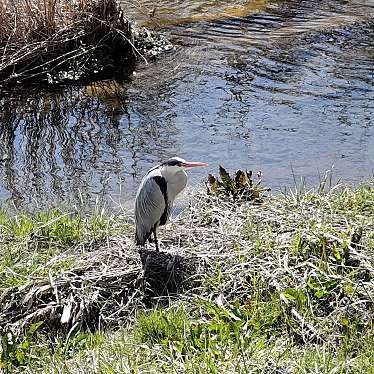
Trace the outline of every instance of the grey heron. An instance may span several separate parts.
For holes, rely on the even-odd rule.
[[[176,197],[185,187],[187,183],[187,175],[185,170],[189,168],[207,166],[208,164],[201,162],[190,162],[178,157],[173,157],[150,169],[141,182],[136,195],[135,208],[135,215],[136,229],[135,240],[137,245],[143,246],[153,233],[157,253],[159,249],[157,237],[157,230],[159,226],[166,224],[169,218],[174,201]]]

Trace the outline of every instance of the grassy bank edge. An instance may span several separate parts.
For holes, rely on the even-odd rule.
[[[202,257],[209,265],[205,274],[198,274],[198,286],[184,294],[164,296],[154,295],[150,306],[134,310],[131,318],[122,321],[120,331],[108,330],[91,334],[74,325],[66,332],[55,335],[52,345],[38,321],[30,325],[23,336],[15,342],[15,349],[6,357],[2,354],[3,366],[9,370],[56,372],[217,372],[345,372],[369,373],[373,368],[373,286],[372,271],[374,263],[374,191],[372,181],[355,188],[341,187],[324,192],[294,190],[290,194],[273,196],[261,206],[241,206],[200,196],[177,222],[173,224],[162,234],[168,251]],[[52,250],[52,255],[39,263],[40,270],[55,256],[82,247],[89,251],[87,243],[104,242],[120,231],[124,224],[112,225],[114,221],[103,217],[84,220],[75,216],[56,213],[31,217],[9,217],[3,212],[1,219],[2,252],[24,244],[23,256],[35,244],[34,256],[39,256],[41,248]],[[2,269],[14,274],[19,274],[17,257],[11,252],[14,264],[8,262]],[[64,262],[58,271],[67,271],[72,264]],[[2,291],[10,284],[2,283]],[[167,243],[173,234],[176,240]],[[20,287],[24,278],[17,278]],[[131,225],[127,224],[127,231],[131,233]],[[35,276],[35,268],[28,275]],[[26,261],[26,270],[31,268]]]

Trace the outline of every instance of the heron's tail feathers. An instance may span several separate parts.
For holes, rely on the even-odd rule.
[[[140,246],[144,246],[146,241],[146,237],[142,236],[142,237],[138,235],[137,231],[135,234],[135,241],[136,245]]]
[[[139,234],[138,229],[135,234],[135,241],[136,245],[143,246],[144,246],[147,240],[151,238],[150,237],[152,232],[153,231],[145,233],[140,233]]]

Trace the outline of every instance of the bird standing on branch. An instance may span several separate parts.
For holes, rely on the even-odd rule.
[[[185,187],[187,183],[187,175],[185,170],[189,168],[207,166],[208,164],[201,162],[190,162],[178,157],[174,157],[150,169],[142,180],[137,192],[135,206],[135,215],[136,229],[135,240],[137,245],[143,246],[150,239],[153,233],[157,253],[159,250],[157,235],[157,231],[158,227],[167,223],[176,197]]]

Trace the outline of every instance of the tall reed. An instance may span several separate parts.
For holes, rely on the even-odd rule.
[[[132,58],[131,28],[128,21],[124,18],[122,10],[115,0],[3,0],[0,4],[0,84],[21,82],[50,74],[63,70],[80,70],[80,76],[87,76],[95,70],[104,70],[114,62],[121,63],[125,60]],[[102,61],[102,66],[98,65],[95,61]]]

